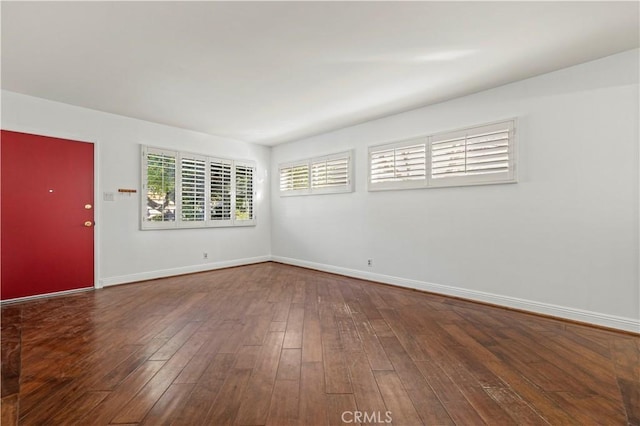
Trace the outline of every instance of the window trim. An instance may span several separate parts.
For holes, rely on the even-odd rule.
[[[416,137],[390,143],[370,146],[368,150],[368,192],[378,191],[445,187],[466,186],[513,183],[517,183],[517,117],[484,124],[475,125],[450,131],[439,132],[434,134]],[[432,178],[432,143],[467,135],[493,131],[507,128],[509,134],[508,145],[508,168],[507,172],[436,178]],[[423,179],[382,182],[372,182],[372,154],[383,150],[407,147],[419,143],[425,143],[425,175]]]
[[[305,195],[320,195],[325,194],[348,193],[354,191],[354,159],[353,150],[349,150],[336,153],[299,160],[282,163],[278,165],[278,190],[281,197]],[[347,159],[347,184],[338,186],[313,187],[312,176],[313,163],[328,162],[342,159]],[[283,170],[297,167],[306,167],[306,187],[297,189],[282,190],[282,174]]]
[[[249,160],[240,160],[173,150],[145,145],[141,145],[141,186],[140,209],[140,230],[178,229],[255,226],[257,222],[256,207],[256,162]],[[175,213],[173,221],[154,221],[146,219],[147,209],[148,161],[146,156],[150,153],[168,156],[175,158]],[[182,185],[183,181],[182,158],[189,159],[205,160],[204,221],[190,221],[182,219]],[[230,219],[211,219],[211,166],[212,162],[229,164],[231,168],[230,187]],[[252,168],[251,210],[253,216],[249,219],[236,219],[236,166]]]

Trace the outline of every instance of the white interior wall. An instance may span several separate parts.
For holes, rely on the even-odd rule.
[[[279,163],[354,148],[356,159],[356,192],[347,194],[279,197],[277,179],[272,179],[272,254],[275,260],[334,272],[453,295],[640,332],[640,316],[638,226],[638,119],[638,49],[475,94],[273,148],[271,174],[276,177]],[[499,120],[518,117],[518,184],[376,192],[367,192],[367,146]],[[367,267],[367,259],[373,259],[373,267]]]
[[[94,142],[97,150],[96,230],[97,277],[99,284],[108,285],[267,260],[270,253],[270,191],[267,177],[270,161],[270,148],[105,113],[4,91],[2,95],[2,129]],[[117,193],[118,188],[132,188],[140,190],[140,144],[237,159],[254,160],[257,166],[256,184],[257,198],[256,209],[257,227],[246,227],[140,231],[140,192],[132,195]],[[103,192],[115,192],[115,202],[102,201]],[[203,252],[208,252],[208,260],[203,260]]]

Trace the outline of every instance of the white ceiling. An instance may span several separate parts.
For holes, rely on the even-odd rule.
[[[2,2],[2,89],[136,118],[267,145],[273,145],[415,108],[638,47],[639,43],[639,2],[170,2]]]

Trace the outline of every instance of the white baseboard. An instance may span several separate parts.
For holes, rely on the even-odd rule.
[[[37,299],[54,297],[59,296],[67,295],[76,293],[90,291],[94,289],[94,287],[86,287],[84,288],[76,289],[57,292],[42,294],[11,299],[4,300],[0,301],[1,305],[23,302]]]
[[[271,256],[271,260],[282,263],[331,273],[419,290],[507,307],[530,312],[616,329],[637,333],[640,333],[640,320],[622,317],[540,302],[455,287],[386,275],[329,265],[280,256]]]
[[[212,263],[205,263],[198,265],[144,272],[100,279],[100,284],[105,287],[122,284],[180,275],[209,271],[224,268],[247,265],[252,264],[270,261],[272,256],[268,255],[250,258],[237,259]]]

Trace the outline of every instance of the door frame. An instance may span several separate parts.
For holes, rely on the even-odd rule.
[[[102,200],[99,196],[100,192],[100,143],[95,137],[78,133],[46,129],[39,127],[9,124],[0,126],[2,130],[31,134],[35,135],[69,140],[73,141],[93,144],[93,162],[94,208],[94,251],[93,255],[94,271],[94,282],[93,289],[99,289],[104,287],[100,278],[100,268],[101,216]],[[29,300],[86,291],[93,287],[70,290],[40,295],[29,296],[5,300],[1,301],[1,304],[19,302]]]

